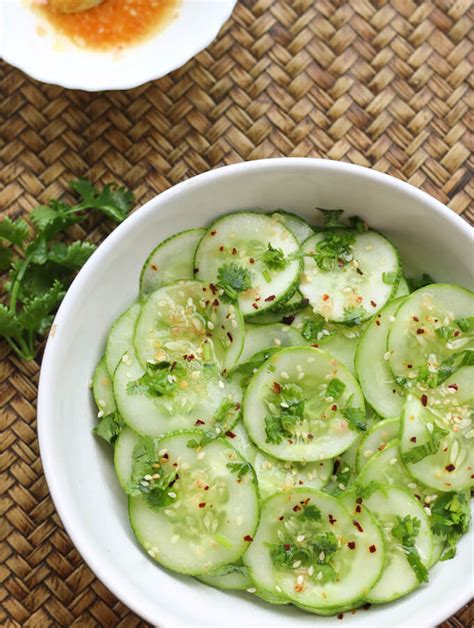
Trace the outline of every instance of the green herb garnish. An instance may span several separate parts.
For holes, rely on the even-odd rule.
[[[226,467],[230,469],[231,472],[237,474],[238,478],[240,479],[250,471],[252,467],[248,462],[237,462],[235,463],[226,463]]]
[[[340,219],[345,211],[341,209],[331,210],[320,208],[316,208],[321,212],[323,216],[324,224],[325,229],[337,228],[341,228]]]
[[[449,492],[438,495],[435,501],[430,503],[432,529],[435,534],[444,538],[446,543],[443,553],[440,560],[448,560],[454,557],[456,553],[456,546],[459,539],[469,530],[470,516],[469,498],[467,493],[457,493]]]
[[[212,425],[209,429],[205,430],[199,438],[189,440],[187,443],[187,448],[195,449],[203,446],[214,440],[229,431],[236,421],[240,412],[240,405],[231,400],[224,400],[219,407],[212,419]]]
[[[149,397],[156,397],[169,396],[176,392],[179,380],[187,375],[187,368],[180,362],[171,362],[163,361],[156,364],[151,363],[147,363],[145,372],[138,380],[128,383],[127,388],[127,393],[131,395],[145,395]]]
[[[334,378],[329,381],[326,391],[326,396],[331,396],[334,400],[340,397],[343,393],[346,387],[346,386],[342,381],[337,378]]]
[[[75,273],[85,262],[96,248],[92,243],[77,241],[71,244],[56,241],[57,236],[70,226],[87,219],[87,210],[97,210],[117,222],[121,222],[132,208],[133,194],[124,188],[113,188],[107,185],[100,191],[83,178],[70,183],[70,187],[79,196],[79,203],[72,205],[54,200],[33,210],[30,215],[35,230],[30,231],[27,223],[21,219],[14,221],[7,217],[0,221],[0,270],[9,271],[5,289],[8,296],[5,303],[0,305],[0,333],[21,359],[30,360],[35,357],[38,342],[51,325],[54,313],[59,305]]]
[[[400,544],[406,556],[409,563],[419,582],[428,582],[428,570],[422,562],[415,545],[416,538],[419,534],[421,525],[419,519],[407,514],[404,518],[397,516],[397,523],[392,529],[392,535]]]
[[[344,417],[348,422],[351,428],[360,431],[367,431],[366,413],[363,408],[353,407],[348,407],[341,410],[341,412]]]
[[[297,423],[302,420],[304,412],[305,400],[302,388],[296,384],[286,384],[277,386],[278,391],[272,395],[271,402],[277,406],[279,411],[278,415],[271,414],[266,416],[265,423],[266,441],[270,443],[277,444],[281,443],[284,438],[291,437],[292,431]]]
[[[237,301],[239,293],[243,292],[251,288],[251,276],[249,271],[235,263],[228,264],[225,264],[218,269],[218,287],[223,290],[223,298],[231,302]]]
[[[409,286],[410,291],[412,292],[427,285],[434,283],[433,279],[428,273],[423,273],[421,276],[412,278],[407,278],[407,282]]]
[[[288,266],[289,262],[282,249],[278,248],[274,248],[269,242],[268,244],[268,248],[263,254],[261,259],[265,265],[270,269],[279,271],[284,270]]]
[[[110,444],[114,444],[121,432],[124,426],[123,420],[117,411],[112,413],[102,416],[97,424],[93,429],[93,433],[101,438]]]
[[[418,445],[403,453],[402,454],[402,460],[406,463],[416,463],[424,459],[425,457],[436,454],[439,449],[442,440],[448,433],[448,431],[440,427],[435,423],[433,423],[433,430],[430,434],[429,440],[425,444]]]

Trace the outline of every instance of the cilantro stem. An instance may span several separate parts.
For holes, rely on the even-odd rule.
[[[16,306],[19,288],[22,280],[25,274],[29,264],[31,260],[31,257],[26,257],[23,261],[22,265],[14,280],[11,291],[10,303],[9,308],[12,313],[16,313]]]

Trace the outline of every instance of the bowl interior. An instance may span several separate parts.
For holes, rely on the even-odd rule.
[[[82,49],[59,37],[43,18],[32,10],[21,0],[0,2],[0,55],[9,63],[21,69],[36,79],[70,88],[94,91],[110,89],[128,89],[165,75],[184,64],[213,40],[231,13],[237,0],[180,0],[177,5],[176,16],[153,36],[138,45],[125,48],[120,54],[113,52],[96,52],[86,49]]]
[[[224,593],[186,577],[181,577],[156,566],[138,547],[128,526],[126,501],[114,476],[110,452],[90,434],[96,416],[88,385],[95,366],[103,350],[105,337],[114,318],[137,297],[139,271],[148,253],[156,243],[182,229],[205,225],[220,214],[239,209],[286,209],[298,213],[312,222],[320,221],[315,207],[342,208],[367,220],[371,226],[388,235],[400,249],[408,272],[429,272],[437,280],[472,286],[471,268],[472,254],[469,227],[437,202],[408,185],[366,169],[333,162],[307,159],[280,159],[231,166],[188,180],[154,199],[117,228],[84,267],[65,298],[55,322],[54,335],[49,339],[42,367],[39,401],[39,431],[42,459],[52,496],[65,526],[82,555],[102,581],[129,606],[154,624],[215,625],[307,625],[338,622],[337,618],[319,619],[292,608],[271,606],[243,594]],[[443,620],[470,598],[473,568],[472,537],[462,539],[456,559],[435,566],[430,585],[393,604],[346,615],[345,620],[355,625],[433,625]]]

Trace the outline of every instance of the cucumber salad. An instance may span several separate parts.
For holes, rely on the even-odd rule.
[[[364,605],[390,602],[429,582],[429,570],[438,562],[452,558],[470,523],[470,491],[474,483],[474,294],[461,286],[435,283],[428,275],[414,281],[405,279],[399,252],[389,240],[354,216],[346,222],[340,210],[321,210],[324,225],[314,226],[286,211],[263,213],[244,211],[222,216],[209,226],[181,232],[159,243],[146,259],[139,280],[139,297],[113,324],[91,384],[99,416],[94,432],[112,445],[117,478],[128,500],[130,525],[140,546],[156,563],[221,589],[246,591],[274,604],[293,604],[305,611],[328,616]]]

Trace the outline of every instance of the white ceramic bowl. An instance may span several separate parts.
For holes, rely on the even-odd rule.
[[[38,427],[43,467],[56,508],[74,544],[94,572],[124,603],[153,624],[225,626],[284,625],[293,627],[338,624],[337,618],[319,618],[290,607],[271,606],[248,595],[220,592],[190,578],[173,574],[153,563],[139,548],[129,528],[126,500],[115,480],[110,452],[91,433],[96,414],[87,385],[104,347],[104,341],[112,320],[137,297],[139,271],[148,253],[156,243],[180,230],[205,225],[221,214],[238,209],[262,208],[268,210],[287,208],[314,222],[317,212],[314,207],[341,208],[357,214],[389,236],[398,245],[409,271],[428,271],[438,280],[471,285],[472,241],[469,225],[430,196],[392,177],[354,165],[315,159],[272,159],[229,166],[194,177],[159,195],[135,213],[113,232],[84,266],[66,295],[54,322],[55,334],[48,339],[41,372],[38,407]],[[343,622],[352,626],[434,626],[453,613],[471,598],[473,586],[473,534],[463,537],[454,560],[437,564],[431,574],[431,584],[392,604],[346,615]]]
[[[35,12],[28,7],[23,0],[0,0],[0,55],[5,61],[22,70],[37,80],[62,86],[67,88],[93,91],[129,89],[166,75],[184,64],[213,41],[224,23],[230,16],[237,0],[182,0],[177,9],[177,17],[154,35],[138,45],[125,48],[120,54],[112,52],[97,52],[80,48],[62,38]]]

